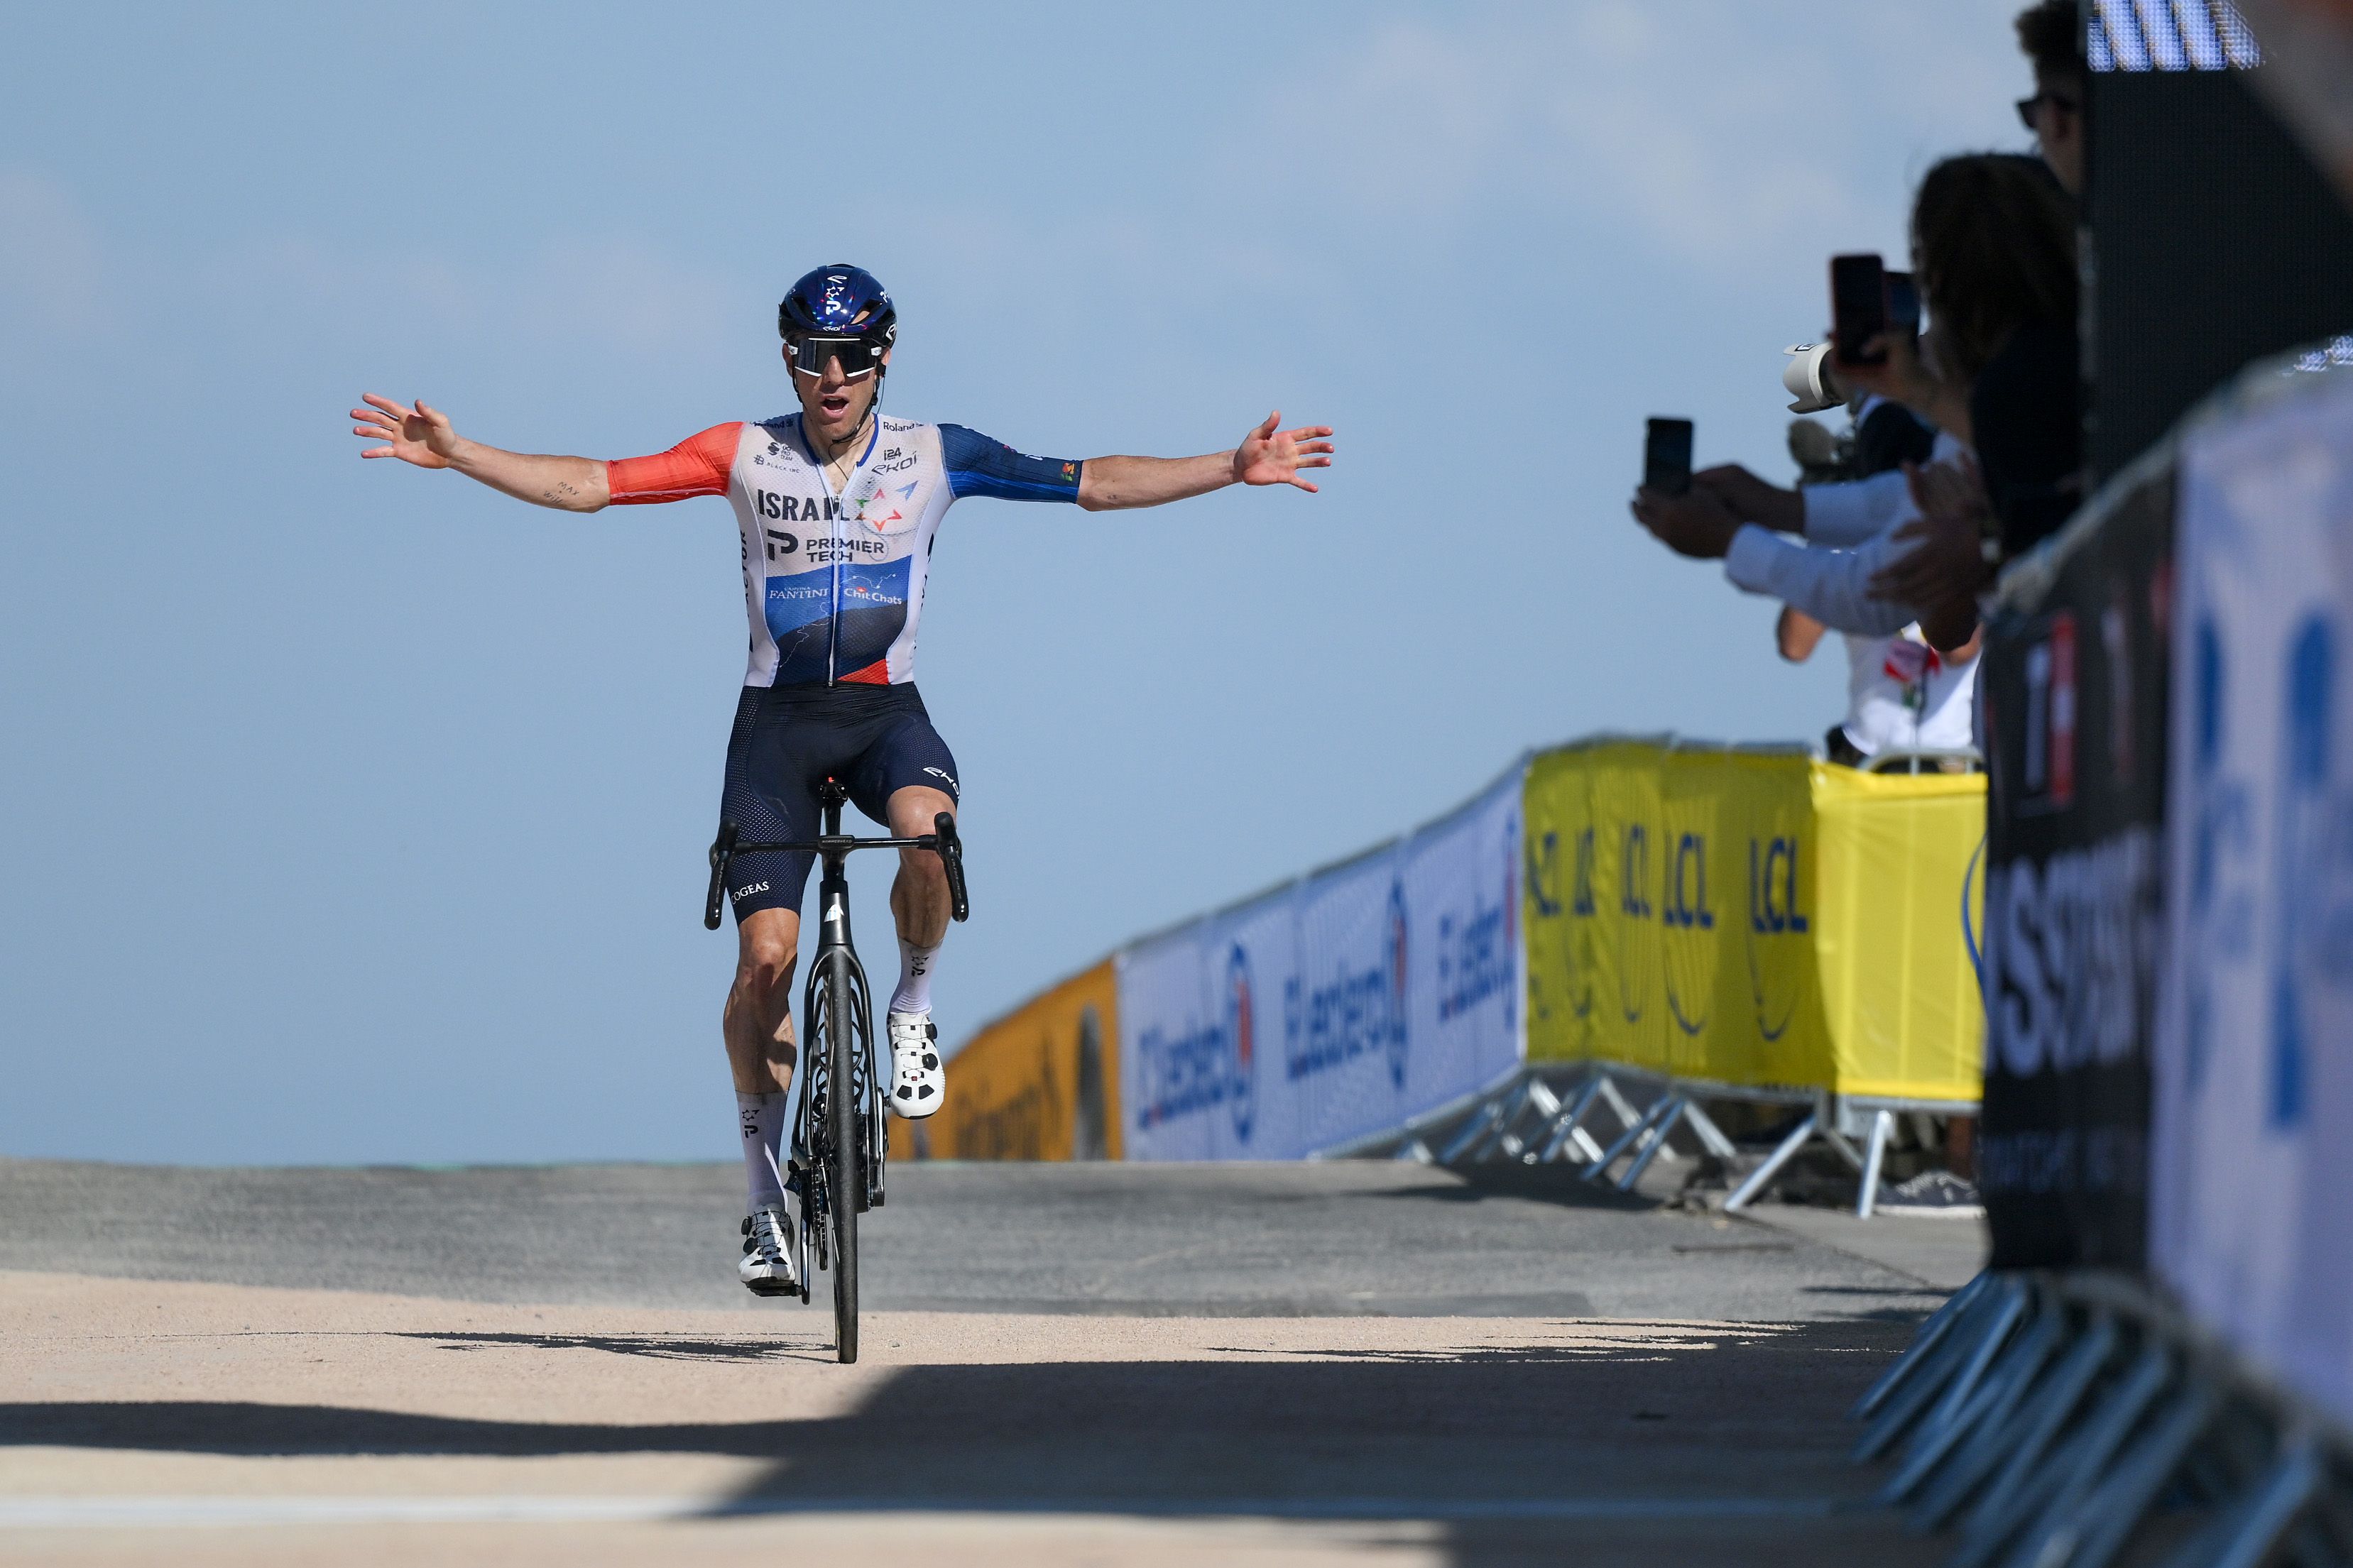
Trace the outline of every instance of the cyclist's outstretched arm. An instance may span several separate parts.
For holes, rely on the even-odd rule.
[[[574,511],[596,511],[608,504],[610,494],[606,462],[586,458],[515,453],[464,438],[457,435],[448,416],[420,402],[408,406],[372,394],[364,395],[364,407],[352,410],[354,435],[384,443],[362,451],[363,458],[393,458],[427,468],[453,468],[506,494],[535,504]]]
[[[1330,426],[1303,426],[1279,431],[1279,411],[1271,414],[1231,451],[1182,458],[1113,456],[1087,459],[1082,470],[1077,504],[1090,510],[1147,507],[1199,495],[1236,482],[1251,485],[1289,484],[1314,493],[1319,487],[1300,476],[1301,469],[1330,467],[1333,447]]]

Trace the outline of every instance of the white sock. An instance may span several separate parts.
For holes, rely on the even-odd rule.
[[[940,946],[920,947],[912,944],[902,934],[899,939],[902,965],[902,973],[888,1007],[890,1013],[928,1013],[931,1006],[931,981]]]
[[[786,1118],[786,1094],[781,1091],[751,1094],[738,1092],[739,1129],[747,1178],[749,1212],[773,1205],[782,1206],[784,1201],[778,1161]]]

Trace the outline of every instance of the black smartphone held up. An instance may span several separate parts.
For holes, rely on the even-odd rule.
[[[1830,264],[1834,345],[1838,358],[1852,363],[1873,364],[1884,363],[1884,353],[1866,354],[1862,345],[1886,330],[1889,316],[1885,269],[1877,253],[1833,256]]]
[[[1643,487],[1663,494],[1679,495],[1688,492],[1691,484],[1694,424],[1686,418],[1653,417],[1647,421]]]
[[[1885,273],[1886,284],[1887,313],[1892,328],[1915,337],[1919,334],[1922,317],[1921,303],[1914,275],[1908,272],[1892,272]]]

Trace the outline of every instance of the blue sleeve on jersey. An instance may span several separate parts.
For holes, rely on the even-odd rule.
[[[957,499],[976,496],[1018,500],[1076,502],[1078,496],[1083,463],[1028,456],[967,428],[945,423],[938,426],[951,493]]]

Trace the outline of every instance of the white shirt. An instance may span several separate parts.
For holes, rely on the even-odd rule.
[[[1845,637],[1850,664],[1850,708],[1841,727],[1857,749],[1868,756],[1888,750],[1959,750],[1973,746],[1974,689],[1978,655],[1956,663],[1929,649],[1915,626],[1890,637]]]
[[[1894,532],[1919,515],[1901,470],[1843,484],[1809,487],[1799,490],[1805,503],[1804,542],[1755,524],[1744,525],[1735,536],[1725,559],[1726,576],[1744,591],[1769,595],[1799,609],[1832,629],[1873,637],[1891,637],[1917,619],[1917,608],[1874,596],[1868,588],[1872,576],[1913,549],[1914,540],[1894,541]],[[1930,461],[1944,462],[1965,448],[1957,439],[1939,432]]]

